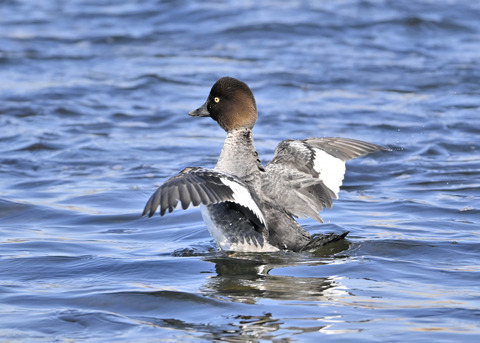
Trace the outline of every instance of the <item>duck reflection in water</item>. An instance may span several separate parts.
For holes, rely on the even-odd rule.
[[[210,277],[202,288],[202,292],[214,297],[225,298],[239,302],[253,304],[260,299],[295,300],[302,300],[315,301],[326,300],[342,287],[333,276],[311,277],[271,275],[272,270],[293,266],[297,266],[305,261],[309,266],[320,265],[326,265],[337,259],[332,256],[348,249],[349,245],[348,241],[343,240],[330,245],[326,248],[319,249],[311,253],[306,253],[309,257],[296,253],[251,254],[245,253],[219,253],[204,260],[215,263],[216,275]]]

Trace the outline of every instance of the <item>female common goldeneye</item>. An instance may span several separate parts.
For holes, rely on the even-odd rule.
[[[337,197],[345,172],[345,161],[369,153],[385,149],[376,145],[356,140],[343,138],[310,138],[302,140],[284,140],[277,146],[272,160],[264,167],[253,144],[252,130],[257,119],[256,103],[252,91],[245,83],[230,77],[223,77],[214,84],[206,101],[201,107],[188,114],[195,117],[211,117],[228,133],[215,169],[188,167],[162,184],[147,202],[143,214],[151,217],[160,206],[160,215],[174,211],[179,200],[183,209],[203,204],[202,215],[212,236],[221,250],[247,252],[262,252],[283,250],[298,251],[311,250],[345,237],[348,232],[340,235],[333,234],[312,236],[295,221],[293,217],[312,218],[323,223],[319,213],[323,207],[332,207],[332,199]]]

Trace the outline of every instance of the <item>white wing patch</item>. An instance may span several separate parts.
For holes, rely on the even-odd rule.
[[[221,182],[227,186],[233,191],[233,195],[232,195],[234,199],[238,204],[247,208],[255,214],[262,224],[266,225],[266,222],[262,213],[255,201],[253,199],[248,190],[243,186],[231,180],[225,178],[221,178]]]
[[[331,190],[335,193],[335,197],[338,198],[338,194],[340,190],[346,169],[345,162],[340,159],[333,156],[320,149],[313,148],[315,152],[314,165],[314,169],[320,174],[319,179]]]

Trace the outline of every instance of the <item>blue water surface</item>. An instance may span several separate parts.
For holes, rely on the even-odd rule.
[[[147,342],[162,341],[291,342],[479,342],[480,331],[480,2],[471,0],[409,1],[366,0],[284,1],[103,1],[83,0],[61,1],[8,0],[0,3],[0,340],[6,342]],[[254,131],[256,148],[266,163],[281,139],[340,135],[386,146],[392,150],[349,161],[342,190],[332,209],[321,212],[326,224],[304,219],[301,223],[312,233],[351,231],[347,240],[307,253],[233,254],[218,252],[197,210],[177,211],[164,217],[142,218],[143,205],[159,184],[187,166],[214,166],[226,134],[209,118],[190,118],[186,114],[203,103],[214,81],[227,74],[247,82],[255,93],[260,116]]]

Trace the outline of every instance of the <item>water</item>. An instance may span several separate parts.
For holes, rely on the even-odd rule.
[[[68,342],[237,341],[418,342],[477,342],[480,337],[480,110],[480,4],[475,1],[323,1],[319,2],[159,1],[31,1],[11,0],[0,3],[0,338],[6,342]],[[214,80],[228,74],[249,83],[255,93],[260,116],[254,132],[259,153],[267,162],[281,139],[317,136],[340,136],[361,139],[393,149],[351,161],[339,199],[331,210],[323,211],[324,226],[310,220],[301,222],[313,233],[350,231],[349,240],[314,253],[230,254],[217,252],[197,209],[149,219],[139,217],[145,203],[158,184],[187,166],[214,166],[225,135],[210,119],[189,118],[186,114],[203,103]]]

